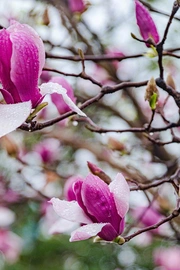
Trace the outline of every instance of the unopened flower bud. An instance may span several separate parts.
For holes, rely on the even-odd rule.
[[[120,244],[118,245],[123,245],[125,243],[125,239],[121,236],[119,236],[115,238],[114,241],[114,242]]]
[[[156,109],[156,105],[158,100],[159,94],[158,90],[156,86],[156,82],[155,82],[154,78],[151,78],[148,82],[146,89],[145,98],[145,100],[149,101],[149,104],[152,110],[155,110]]]
[[[88,167],[92,173],[93,174],[97,176],[102,179],[105,183],[109,184],[111,181],[111,179],[104,171],[94,164],[88,161],[87,163]]]

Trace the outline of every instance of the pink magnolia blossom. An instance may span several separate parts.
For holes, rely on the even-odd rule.
[[[42,97],[38,87],[38,80],[45,62],[45,52],[42,40],[40,38],[36,32],[32,28],[27,25],[23,24],[13,21],[9,27],[0,31],[0,79],[2,83],[3,89],[1,89],[2,94],[5,100],[8,104],[18,103],[30,100],[33,108],[41,101]]]
[[[56,213],[62,218],[69,221],[73,222],[77,224],[83,224],[80,227],[72,232],[71,235],[70,241],[75,241],[84,240],[97,235],[103,239],[107,241],[112,241],[123,232],[125,224],[125,216],[128,210],[129,206],[129,187],[124,177],[119,173],[116,177],[114,181],[111,182],[109,186],[97,176],[90,174],[83,180],[79,180],[74,183],[73,188],[76,197],[74,201],[70,201],[60,200],[57,198],[52,198],[50,202],[51,202]],[[58,224],[54,228],[54,232],[59,230]]]
[[[45,61],[45,54],[43,44],[41,40],[35,31],[27,25],[23,25],[17,22],[13,21],[7,29],[0,30],[0,79],[3,88],[0,90],[7,104],[0,104],[0,124],[1,128],[0,133],[0,137],[12,131],[22,124],[30,114],[32,108],[40,101],[41,97],[38,87],[38,79]]]
[[[0,133],[0,137],[5,135],[18,127],[26,120],[30,113],[32,108],[35,108],[43,99],[44,95],[56,92],[62,95],[64,100],[72,110],[83,116],[86,116],[73,102],[66,93],[68,91],[60,85],[56,83],[49,82],[38,87],[38,81],[42,71],[45,61],[45,52],[42,40],[40,38],[36,32],[29,26],[25,24],[21,24],[15,21],[12,21],[10,26],[6,29],[0,30],[0,79],[2,86],[1,92],[7,104],[0,104],[0,124],[1,128]]]
[[[71,11],[71,12],[75,13],[73,12],[77,12],[81,13],[85,10],[86,6],[84,2],[84,0],[68,0],[69,8]]]
[[[71,109],[67,104],[62,97],[63,96],[58,95],[57,93],[53,93],[51,96],[52,101],[56,106],[60,114],[62,114],[67,112],[71,110]],[[72,88],[68,82],[62,77],[54,77],[52,78],[51,78],[50,82],[57,83],[67,90],[67,94],[70,99],[75,103],[76,102],[76,98],[74,97],[74,93]]]
[[[170,270],[179,270],[180,268],[180,247],[176,246],[173,246],[175,247],[163,248],[157,249],[154,254],[154,258],[155,264],[162,267],[157,269]]]
[[[137,0],[135,2],[136,16],[137,24],[139,27],[139,28],[141,35],[145,41],[151,38],[156,45],[159,41],[159,35],[155,24],[148,10],[143,6],[144,5]],[[150,45],[146,43],[146,47],[150,47]]]

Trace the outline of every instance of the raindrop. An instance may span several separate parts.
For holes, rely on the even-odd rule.
[[[72,122],[73,126],[77,126],[78,124],[78,122],[76,121],[74,121]]]

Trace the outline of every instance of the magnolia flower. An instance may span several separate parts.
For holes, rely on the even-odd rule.
[[[137,26],[138,24],[141,35],[146,42],[148,39],[152,39],[155,44],[157,44],[159,41],[159,34],[158,34],[156,26],[148,10],[144,7],[142,3],[141,3],[137,0],[135,0],[135,4],[136,14]],[[147,42],[145,46],[150,47],[150,46]]]
[[[166,248],[163,248],[157,249],[154,254],[154,260],[156,265],[161,266],[163,267],[157,269],[172,270],[176,270],[180,269],[180,247],[176,246],[172,247]]]
[[[71,100],[66,93],[67,90],[60,85],[51,83],[43,84],[38,88],[38,81],[42,71],[45,61],[45,52],[42,40],[38,35],[30,26],[13,21],[12,21],[10,26],[6,29],[0,30],[0,79],[2,86],[1,92],[7,104],[0,104],[0,126],[1,124],[0,137],[12,131],[21,125],[26,120],[30,113],[32,108],[35,108],[42,100],[45,94],[57,92],[63,96],[64,101],[68,104],[71,109],[81,115],[86,116]]]
[[[72,13],[77,12],[81,13],[85,10],[86,6],[84,2],[84,0],[68,0],[69,9],[70,9]]]
[[[109,186],[97,176],[89,174],[84,180],[80,179],[75,182],[73,186],[73,189],[76,199],[72,201],[59,200],[58,198],[52,198],[50,202],[51,202],[56,213],[62,218],[71,222],[72,223],[81,224],[81,226],[77,229],[72,232],[71,235],[70,241],[75,241],[84,240],[97,235],[101,238],[107,241],[112,241],[123,232],[125,224],[125,216],[128,210],[129,206],[129,187],[124,177],[119,173],[116,177],[114,181],[111,182]],[[59,224],[54,225],[53,232],[55,233],[60,231]]]
[[[36,32],[32,28],[27,25],[23,24],[13,21],[9,27],[0,31],[0,77],[2,84],[3,88],[1,91],[6,103],[17,103],[27,101],[31,101],[33,109],[41,100],[42,96],[38,87],[38,80],[45,62],[45,52],[42,40],[41,40]]]

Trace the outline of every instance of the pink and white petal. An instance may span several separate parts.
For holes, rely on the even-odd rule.
[[[52,203],[54,211],[61,217],[67,220],[74,222],[82,223],[87,224],[92,223],[92,222],[89,217],[85,214],[81,207],[80,207],[76,201],[70,201],[70,202],[56,198],[52,198],[50,201],[50,203]]]
[[[66,79],[62,78],[64,77],[56,76],[55,78],[55,76],[51,78],[50,81],[51,82],[60,84],[61,86],[67,90],[67,94],[74,103],[76,102],[76,98],[75,98],[73,89]]]
[[[17,103],[21,101],[19,97],[19,95],[15,86],[11,80],[10,75],[11,65],[12,47],[12,43],[10,40],[10,36],[8,32],[4,29],[2,30],[0,30],[0,79],[4,89],[6,89],[7,92],[10,92],[13,97],[13,101],[9,103]],[[9,99],[6,100],[7,95],[3,96],[6,101],[7,104],[9,100]]]
[[[49,234],[53,234],[66,233],[71,232],[78,227],[78,223],[73,222],[63,219],[61,219],[61,218],[57,220],[51,227],[49,231]]]
[[[20,28],[18,31],[12,31],[10,34],[10,38],[13,47],[11,61],[11,79],[18,91],[21,101],[26,101],[31,100],[34,108],[38,103],[41,98],[41,94],[40,94],[38,86],[39,72],[40,65],[39,54],[39,49],[33,39],[30,35]]]
[[[26,120],[29,115],[31,111],[31,108],[32,106],[30,101],[21,103],[13,104],[0,104],[0,137],[1,137],[11,132],[17,128]]]
[[[11,104],[15,103],[13,97],[10,92],[5,89],[0,89],[1,94],[2,92],[3,97],[7,104]]]
[[[9,28],[7,28],[7,31],[11,33],[14,32],[18,31],[22,31],[26,33],[26,35],[28,35],[30,40],[35,44],[38,49],[39,57],[39,76],[41,75],[43,67],[44,67],[45,63],[45,50],[44,45],[42,41],[42,40],[37,33],[33,28],[26,24],[21,24],[18,22],[14,20],[11,20],[11,24]]]
[[[62,95],[63,98],[65,103],[71,108],[71,110],[75,112],[81,116],[87,117],[85,113],[80,110],[68,96],[67,94],[67,90],[57,83],[49,82],[47,83],[43,83],[40,87],[40,91],[42,95],[57,93],[61,95]]]
[[[118,173],[115,179],[110,183],[109,188],[110,190],[113,194],[117,210],[118,214],[122,217],[124,217],[127,212],[129,208],[129,202],[130,190],[126,180],[125,180],[124,176],[120,173]]]
[[[90,224],[82,226],[76,230],[71,233],[71,235],[70,242],[77,241],[85,240],[97,235],[98,234],[100,233],[103,227],[107,225],[107,223],[92,223],[94,224]]]

